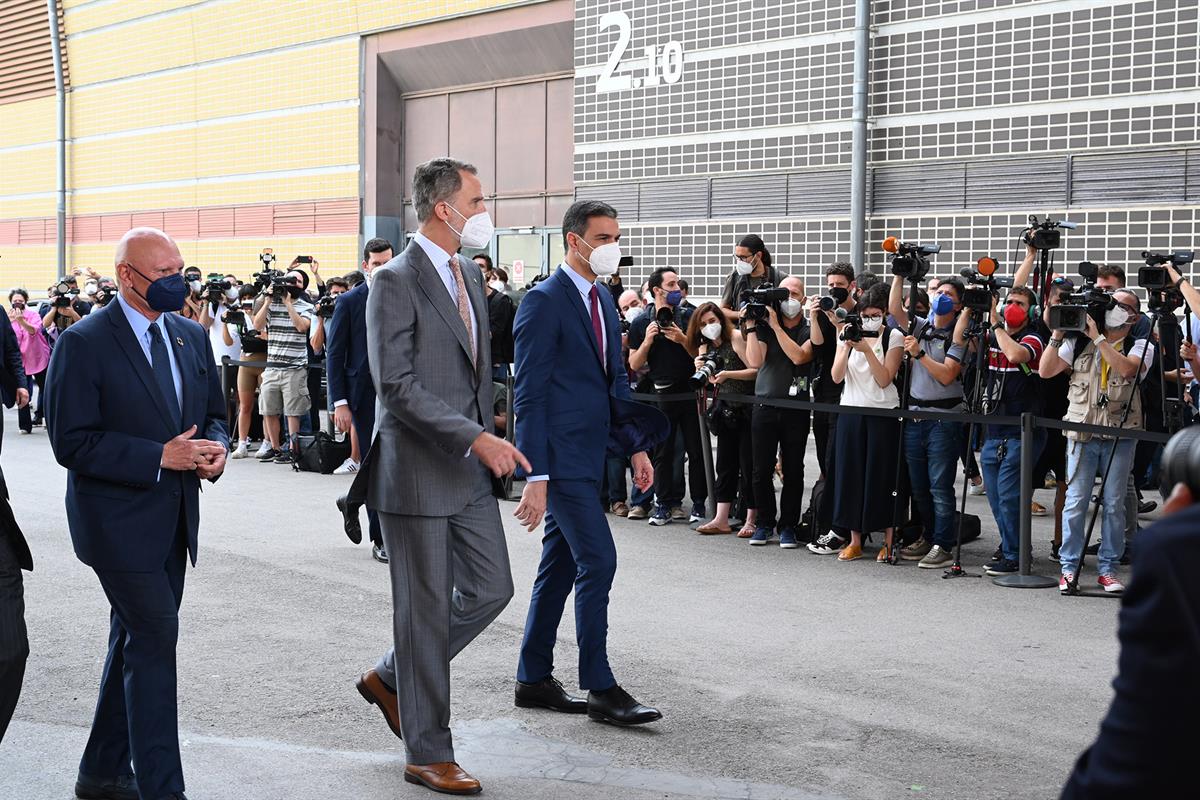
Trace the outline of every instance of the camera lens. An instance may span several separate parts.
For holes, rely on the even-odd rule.
[[[1183,483],[1190,489],[1194,501],[1200,501],[1200,425],[1181,430],[1172,437],[1165,447],[1161,464],[1162,487],[1165,493],[1171,492],[1176,484]]]

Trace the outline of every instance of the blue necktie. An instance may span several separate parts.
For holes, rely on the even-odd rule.
[[[151,340],[151,353],[152,367],[159,389],[177,427],[181,427],[181,412],[176,392],[167,349],[158,324],[152,324],[149,328]]]

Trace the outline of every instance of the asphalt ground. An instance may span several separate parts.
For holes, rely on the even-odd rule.
[[[664,710],[664,721],[639,729],[617,729],[570,716],[514,708],[511,690],[540,540],[515,524],[512,502],[502,505],[518,594],[508,608],[453,664],[453,716],[459,761],[484,783],[486,797],[511,798],[1054,798],[1108,706],[1115,667],[1117,602],[1111,598],[1063,598],[1054,590],[1001,589],[986,578],[942,579],[941,572],[875,564],[872,556],[853,563],[777,547],[753,548],[731,536],[700,537],[682,523],[661,527],[610,517],[621,560],[610,608],[609,654],[618,678],[635,696]],[[402,781],[403,748],[354,690],[354,679],[389,645],[391,606],[387,571],[345,538],[333,500],[350,481],[247,460],[231,462],[223,480],[204,491],[199,564],[188,575],[181,616],[179,712],[184,769],[191,800],[432,797]],[[36,570],[25,578],[31,651],[21,703],[0,751],[0,799],[55,800],[70,798],[97,691],[105,649],[108,609],[95,576],[72,555],[63,509],[64,471],[55,464],[43,428],[23,437],[7,411],[2,457],[16,512],[35,552]],[[969,497],[969,510],[984,519],[984,537],[964,548],[964,564],[976,572],[998,543],[984,497]],[[560,635],[557,673],[569,688],[576,684],[573,623],[569,606]],[[1052,520],[1034,520],[1035,572],[1054,576],[1058,566],[1047,560]]]

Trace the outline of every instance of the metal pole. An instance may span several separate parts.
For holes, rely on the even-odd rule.
[[[233,432],[233,418],[231,415],[231,409],[229,389],[227,375],[230,359],[229,355],[222,355],[221,360],[220,379],[222,396],[225,403],[227,419],[227,430]],[[238,431],[237,438],[241,439],[245,438],[244,432]]]
[[[866,209],[866,185],[868,148],[867,135],[868,91],[868,73],[870,38],[870,0],[857,0],[855,20],[855,42],[852,125],[851,214],[851,239],[850,262],[858,272],[865,269]]]
[[[996,577],[993,582],[997,585],[1013,588],[1050,588],[1058,586],[1058,581],[1052,578],[1031,574],[1031,559],[1032,518],[1031,507],[1033,492],[1033,469],[1037,454],[1033,452],[1034,430],[1034,418],[1032,413],[1026,412],[1021,414],[1020,493],[1020,508],[1019,574]]]
[[[716,515],[715,483],[715,477],[712,453],[712,442],[707,422],[702,393],[698,392],[696,406],[700,430],[701,451],[705,475],[705,480],[707,492],[706,511],[710,519]]]
[[[47,11],[51,42],[56,91],[57,137],[56,234],[57,277],[66,275],[65,239],[66,225],[66,112],[65,89],[60,45],[58,15],[58,0],[47,0]]]

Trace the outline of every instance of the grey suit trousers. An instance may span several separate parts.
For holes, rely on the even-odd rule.
[[[426,764],[455,761],[450,724],[450,661],[499,615],[513,595],[513,585],[503,527],[487,474],[481,469],[478,496],[462,511],[450,517],[427,517],[379,513],[382,535],[388,551],[393,597],[394,646],[382,657],[376,668],[383,681],[397,690],[401,727],[409,764]]]

